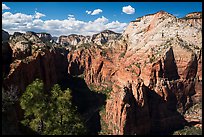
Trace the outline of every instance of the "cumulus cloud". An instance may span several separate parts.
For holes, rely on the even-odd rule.
[[[124,6],[122,9],[123,12],[127,14],[134,14],[135,13],[135,9],[129,5],[128,6]]]
[[[93,11],[86,10],[86,13],[92,15],[96,15],[102,13],[100,12],[104,12],[100,9],[96,9],[92,12]]]
[[[108,21],[108,19],[103,16],[101,18],[97,18],[94,22],[95,23],[107,23]]]
[[[5,10],[9,10],[11,8],[2,3],[2,11]]]
[[[40,18],[44,16],[47,16],[43,14],[35,11],[35,18],[39,19]]]
[[[86,10],[86,12],[87,14],[91,14],[92,11],[90,11]]]
[[[128,23],[122,23],[118,21],[114,21],[110,22],[107,18],[103,16],[96,19],[92,21],[82,21],[77,19],[73,16],[68,15],[68,18],[63,20],[57,20],[59,19],[51,20],[41,20],[40,17],[36,19],[36,14],[32,15],[29,15],[21,13],[15,13],[15,14],[8,12],[6,12],[2,14],[2,29],[6,30],[7,31],[11,34],[12,34],[17,31],[20,32],[32,31],[37,32],[45,32],[49,33],[53,36],[68,35],[72,34],[91,35],[98,33],[106,29],[109,29],[116,32],[121,32],[126,28],[127,24]]]
[[[121,23],[118,21],[114,21],[112,22],[111,22],[107,24],[106,25],[107,28],[111,30],[114,30],[116,32],[122,32],[127,25],[127,23]]]
[[[102,10],[100,9],[96,9],[90,14],[92,15],[96,15],[102,12]]]

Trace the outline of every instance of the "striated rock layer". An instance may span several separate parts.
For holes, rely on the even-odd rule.
[[[29,56],[22,60],[16,60],[10,65],[11,69],[10,72],[4,81],[4,85],[7,85],[8,87],[12,85],[16,86],[16,84],[21,92],[25,91],[27,85],[28,85],[33,82],[36,78],[42,79],[45,85],[45,90],[49,90],[54,84],[63,79],[66,75],[66,68],[67,64],[66,57],[63,52],[57,49],[53,50],[49,50],[39,51],[35,52],[32,56]]]
[[[105,122],[108,128],[111,132],[110,134],[118,135],[149,134],[165,134],[180,128],[184,125],[186,121],[183,116],[188,108],[196,102],[201,101],[202,87],[202,13],[198,12],[189,14],[184,18],[179,19],[163,10],[154,14],[147,15],[136,19],[129,24],[124,32],[120,37],[107,31],[92,36],[92,42],[89,47],[83,46],[77,48],[76,50],[71,50],[67,55],[65,48],[56,48],[46,45],[35,33],[29,32],[25,34],[15,33],[10,39],[10,43],[15,61],[10,65],[11,69],[3,84],[7,86],[12,85],[17,85],[22,92],[25,90],[26,86],[32,82],[36,77],[41,78],[44,82],[47,90],[54,84],[66,77],[65,73],[72,76],[83,76],[86,82],[90,87],[94,85],[99,88],[111,88],[112,92],[108,93],[105,108],[105,116],[101,117]],[[88,41],[84,36],[70,35],[70,37],[61,37],[61,42],[65,41],[73,45],[77,45],[81,41]]]
[[[111,130],[112,134],[135,134],[166,133],[181,128],[185,123],[184,117],[182,116],[189,107],[193,104],[193,100],[196,100],[201,93],[199,84],[202,79],[202,68],[201,70],[202,60],[201,58],[202,54],[202,31],[202,19],[196,16],[198,18],[179,19],[170,14],[163,11],[142,17],[130,23],[120,39],[112,42],[107,46],[98,47],[95,45],[88,49],[83,48],[70,52],[67,57],[68,61],[68,73],[71,75],[79,75],[83,74],[85,79],[88,84],[94,84],[100,87],[112,87],[112,91],[107,99],[105,120],[109,130]],[[194,23],[189,24],[192,19]]]
[[[105,30],[101,32],[93,35],[94,36],[87,36],[72,34],[67,36],[63,36],[65,35],[59,37],[57,41],[61,44],[64,45],[74,45],[74,46],[78,45],[91,43],[91,44],[95,43],[94,44],[102,45],[106,43],[110,42],[116,39],[121,35],[120,33],[116,33],[112,31],[108,30]]]

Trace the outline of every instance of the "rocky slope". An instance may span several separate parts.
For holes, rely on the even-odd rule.
[[[87,37],[82,35],[70,34],[72,35],[64,36],[63,35],[59,37],[57,41],[61,44],[64,45],[74,45],[75,46],[79,44],[80,43],[81,44],[85,43],[89,43],[91,41],[89,40],[90,38],[88,35]]]
[[[2,82],[3,80],[2,87],[2,91],[4,88],[4,92],[14,92],[10,89],[16,88],[15,89],[18,93],[18,95],[22,95],[28,85],[32,82],[37,78],[42,79],[45,85],[45,90],[48,91],[54,84],[59,83],[64,79],[66,79],[67,67],[67,61],[66,56],[68,52],[67,50],[59,45],[54,44],[50,45],[49,41],[43,41],[37,36],[35,32],[29,32],[23,33],[15,32],[8,41],[2,41],[2,49],[3,73]],[[4,119],[3,124],[2,130],[3,134],[35,134],[27,128],[21,126],[20,122],[22,119],[24,114],[18,102],[11,106],[12,112],[8,111],[2,119]],[[3,34],[3,39],[5,39],[4,36]]]
[[[185,122],[183,115],[188,107],[192,105],[192,98],[203,93],[198,90],[196,83],[202,84],[202,71],[201,66],[202,62],[201,58],[202,54],[202,31],[201,18],[193,18],[194,23],[188,25],[191,20],[179,19],[170,14],[162,11],[156,13],[139,18],[130,23],[120,39],[109,44],[109,47],[98,47],[96,45],[88,49],[79,49],[68,54],[68,73],[71,75],[78,75],[83,74],[87,83],[96,85],[101,87],[106,86],[112,86],[112,91],[106,105],[106,114],[104,119],[112,133],[113,134],[136,134],[165,133],[182,127]]]
[[[76,50],[72,50],[67,54],[65,48],[54,47],[42,42],[34,33],[32,35],[28,34],[15,33],[10,39],[10,45],[15,54],[17,48],[26,53],[23,57],[12,56],[15,60],[11,65],[11,70],[4,81],[4,85],[8,86],[13,84],[18,86],[22,92],[29,83],[30,83],[37,77],[42,78],[48,90],[53,84],[67,77],[72,78],[82,76],[91,89],[94,86],[97,90],[110,88],[111,92],[106,93],[107,97],[104,115],[101,115],[101,120],[103,120],[106,128],[111,131],[109,134],[119,135],[148,134],[166,134],[183,127],[189,121],[184,118],[187,109],[194,104],[201,101],[202,91],[202,23],[201,13],[192,13],[180,19],[164,11],[155,13],[138,18],[130,23],[122,35],[116,34],[107,30],[88,38],[84,36],[74,35],[60,37],[60,43],[66,42],[72,45],[77,45],[88,42],[91,46],[79,46]],[[95,107],[94,110],[90,110],[93,116],[100,109]],[[31,41],[30,45],[24,41],[28,42]],[[74,97],[76,101],[78,97]],[[29,50],[31,46],[31,53]]]
[[[44,42],[53,40],[52,39],[52,38],[51,34],[47,33],[37,33],[37,36]]]
[[[93,35],[91,36],[86,36],[73,34],[66,36],[60,36],[58,40],[57,40],[60,44],[65,45],[75,45],[73,46],[89,43],[94,43],[100,45],[102,45],[108,42],[112,42],[111,41],[116,39],[121,35],[120,33],[116,33],[112,31],[108,30],[105,30],[101,32]]]
[[[5,59],[3,59],[8,61],[4,63],[7,65],[9,60],[10,71],[4,80],[4,84],[7,88],[8,87],[12,85],[18,87],[18,88],[21,92],[25,91],[26,86],[32,82],[37,77],[43,80],[46,86],[46,90],[50,89],[51,86],[64,78],[67,71],[66,68],[67,64],[66,55],[68,52],[65,48],[61,47],[58,45],[54,45],[54,44],[51,46],[46,43],[41,39],[39,37],[35,32],[29,32],[23,33],[15,32],[10,38],[9,42],[2,45],[4,50],[2,50],[3,55],[5,55]],[[12,52],[9,55],[8,52]],[[50,34],[47,36],[51,36]],[[10,49],[8,47],[9,45]],[[60,60],[61,62],[58,61]]]
[[[35,78],[39,78],[43,80],[47,91],[48,90],[54,85],[54,84],[63,79],[66,73],[66,68],[67,64],[66,59],[63,52],[65,52],[57,49],[52,49],[54,50],[50,50],[38,51],[32,54],[32,56],[27,57],[24,59],[20,60],[16,60],[10,65],[11,69],[9,74],[5,80],[4,79],[4,84],[8,86],[15,85],[17,85],[19,89],[21,92],[25,91],[27,85],[31,83]],[[63,62],[59,62],[59,60],[61,61]]]

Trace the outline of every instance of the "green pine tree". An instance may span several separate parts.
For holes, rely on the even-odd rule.
[[[43,83],[41,80],[37,79],[27,87],[26,90],[20,99],[20,103],[21,107],[25,110],[25,117],[24,115],[25,120],[22,121],[23,124],[30,127],[31,128],[35,131],[41,134],[50,135],[72,135],[85,134],[86,131],[82,121],[80,117],[77,113],[76,109],[77,108],[72,105],[71,100],[72,99],[71,92],[69,89],[62,91],[59,85],[55,84],[52,88],[51,92],[51,95],[46,94],[43,90]]]

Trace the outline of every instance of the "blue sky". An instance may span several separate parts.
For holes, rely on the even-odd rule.
[[[105,29],[110,29],[117,32],[122,32],[128,24],[129,22],[147,14],[151,14],[163,10],[174,15],[178,17],[182,17],[191,12],[202,11],[202,2],[2,2],[2,27],[10,33],[17,31],[25,32],[26,31],[45,31],[55,36],[64,35],[68,35],[72,33],[82,34],[87,35],[92,35],[93,33],[97,33]]]

